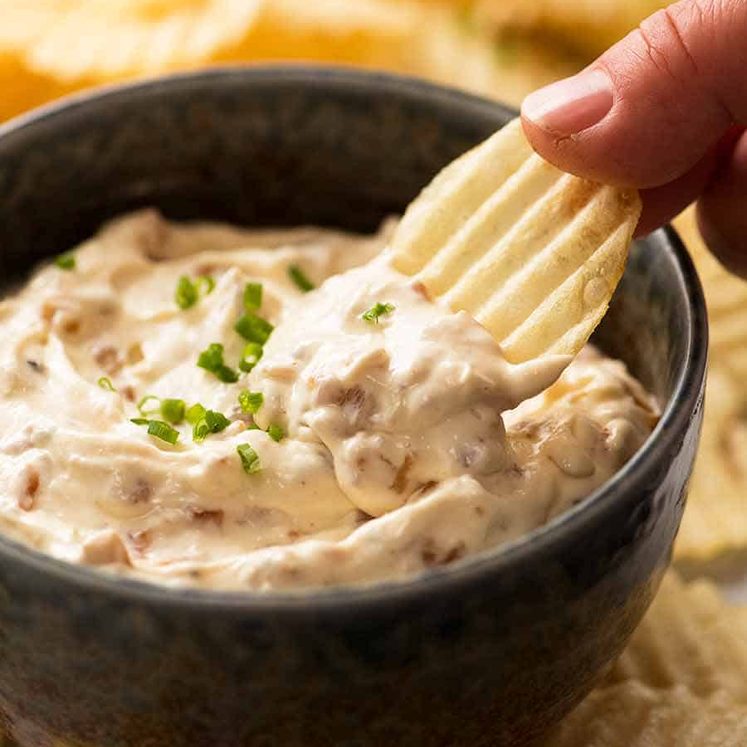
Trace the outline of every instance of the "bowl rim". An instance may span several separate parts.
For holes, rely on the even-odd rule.
[[[619,501],[636,495],[638,486],[644,487],[672,445],[677,442],[698,409],[707,362],[708,332],[705,299],[693,262],[673,227],[666,226],[645,237],[650,250],[662,252],[673,268],[677,292],[685,297],[686,320],[685,360],[656,427],[636,453],[615,474],[575,506],[517,539],[482,551],[443,568],[399,579],[373,582],[369,584],[303,588],[289,591],[220,590],[164,585],[91,568],[56,558],[0,533],[0,564],[7,561],[28,567],[50,578],[120,601],[230,614],[279,614],[305,616],[311,611],[336,615],[371,610],[385,603],[408,603],[440,593],[454,592],[486,577],[505,573],[528,558],[564,541],[569,532],[581,532]],[[0,143],[31,128],[53,128],[57,120],[75,116],[112,100],[146,97],[185,87],[209,87],[211,83],[231,81],[248,84],[252,82],[287,83],[361,92],[398,95],[415,104],[421,101],[432,107],[471,112],[506,121],[518,113],[499,102],[415,77],[343,66],[287,63],[211,67],[207,70],[158,76],[128,83],[103,85],[67,96],[0,124]]]

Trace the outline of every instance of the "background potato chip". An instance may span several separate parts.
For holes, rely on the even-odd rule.
[[[521,31],[539,36],[556,45],[563,45],[589,59],[599,54],[624,36],[644,18],[669,4],[668,0],[531,0],[476,0],[475,15],[478,20],[505,32]]]
[[[604,680],[578,708],[542,743],[543,747],[742,747],[747,741],[747,608],[729,606],[714,586],[704,580],[687,586],[671,571],[663,582],[659,593],[625,651]]]
[[[560,57],[531,40],[497,44],[453,7],[434,7],[411,0],[274,0],[33,0],[0,0],[0,83],[4,94],[0,99],[0,120],[69,92],[101,83],[225,63],[283,60],[309,60],[382,68],[426,77],[518,104],[527,91],[575,69]]]
[[[728,273],[707,250],[697,230],[694,210],[690,209],[674,222],[692,255],[702,281],[708,307],[711,343],[709,373],[706,396],[705,416],[701,441],[689,492],[688,503],[676,545],[676,559],[688,562],[710,560],[727,552],[743,552],[747,546],[747,282]]]

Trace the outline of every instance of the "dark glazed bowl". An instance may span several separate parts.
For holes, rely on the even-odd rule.
[[[591,687],[602,670],[619,653],[655,593],[679,523],[701,422],[707,331],[702,296],[694,270],[677,237],[667,229],[636,245],[611,311],[596,338],[601,346],[622,358],[661,401],[665,415],[645,447],[608,483],[574,510],[510,546],[403,583],[315,592],[302,596],[217,593],[159,588],[63,564],[0,537],[0,711],[10,731],[26,747],[47,747],[55,739],[99,747],[196,747],[372,745],[462,746],[523,744],[566,713]],[[0,262],[7,283],[25,276],[35,263],[91,234],[105,218],[140,205],[156,205],[175,218],[216,218],[248,224],[323,223],[365,232],[388,213],[400,211],[442,165],[505,123],[513,114],[499,105],[417,81],[364,73],[304,68],[271,68],[206,72],[105,91],[45,109],[0,129]]]

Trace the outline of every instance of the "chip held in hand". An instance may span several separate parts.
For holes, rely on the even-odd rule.
[[[495,337],[510,362],[519,363],[550,354],[575,354],[580,351],[606,311],[625,266],[630,242],[642,208],[637,191],[602,185],[560,171],[533,152],[517,119],[442,170],[409,206],[391,241],[394,265],[399,271],[417,278],[432,297],[441,297],[454,310],[466,310]]]

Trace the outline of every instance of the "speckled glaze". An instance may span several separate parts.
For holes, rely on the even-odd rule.
[[[175,591],[110,577],[60,563],[0,537],[0,713],[10,732],[26,747],[48,747],[59,742],[100,747],[409,746],[523,745],[572,708],[617,654],[649,604],[668,560],[681,515],[701,421],[707,333],[702,295],[692,265],[672,231],[661,231],[635,246],[623,283],[596,339],[608,351],[621,357],[666,406],[664,416],[646,447],[610,482],[572,511],[513,545],[403,583],[291,596]],[[0,268],[7,283],[23,277],[37,261],[92,233],[103,219],[139,205],[159,205],[170,217],[215,218],[249,224],[323,223],[359,230],[372,229],[385,214],[400,211],[441,166],[506,122],[512,112],[496,104],[410,80],[370,74],[305,68],[262,68],[208,72],[105,91],[43,110],[0,129]]]

